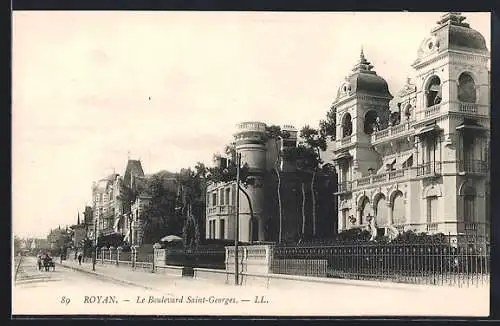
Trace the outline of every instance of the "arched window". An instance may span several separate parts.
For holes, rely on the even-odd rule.
[[[394,196],[393,202],[392,204],[393,224],[396,225],[401,225],[405,223],[405,209],[404,204],[403,195],[399,190]]]
[[[361,207],[361,215],[360,224],[367,222],[366,216],[370,215],[371,211],[369,200],[367,197],[364,197]]]
[[[364,123],[364,132],[369,135],[374,131],[378,131],[379,127],[377,118],[378,116],[376,112],[372,110],[370,110],[365,114]]]
[[[348,113],[346,113],[343,118],[342,123],[342,137],[346,137],[351,135],[352,133],[352,122],[351,115]]]
[[[427,99],[426,106],[429,107],[441,103],[442,97],[442,93],[440,77],[434,76],[429,80],[426,90],[426,101]]]
[[[466,73],[462,73],[459,77],[458,82],[458,100],[462,102],[471,103],[475,103],[476,101],[476,90],[475,83],[473,79],[470,74]]]
[[[387,211],[386,199],[384,195],[380,195],[377,202],[375,215],[376,213],[376,222],[378,226],[384,226],[388,224]]]

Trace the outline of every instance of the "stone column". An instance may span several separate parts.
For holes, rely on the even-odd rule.
[[[109,249],[109,260],[112,261],[113,259],[113,251],[116,249],[112,246],[110,246]]]
[[[118,247],[117,248],[116,264],[118,267],[119,263],[121,252],[124,249],[120,246]]]
[[[389,225],[393,225],[393,215],[392,204],[389,199],[386,204],[387,204],[388,214],[388,219],[387,224]]]
[[[134,269],[136,264],[137,258],[137,245],[136,247],[135,245],[131,247],[131,256],[132,266]]]

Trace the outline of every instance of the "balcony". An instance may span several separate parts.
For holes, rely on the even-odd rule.
[[[417,173],[416,172],[417,177],[431,177],[436,176],[441,174],[441,162],[427,162],[416,167]]]
[[[478,111],[478,105],[475,103],[471,103],[459,102],[458,110],[459,112],[472,113],[477,113]]]
[[[417,120],[425,120],[425,119],[433,117],[441,113],[441,104],[438,104],[434,105],[418,111],[417,114]]]
[[[115,233],[115,230],[111,227],[106,227],[100,230],[100,235],[105,236]]]
[[[404,168],[406,169],[395,170],[379,174],[376,174],[360,178],[355,181],[357,187],[362,187],[368,185],[394,181],[395,180],[408,179],[412,177],[412,168]]]
[[[371,142],[373,143],[377,143],[385,141],[396,138],[405,136],[413,132],[413,128],[410,128],[411,123],[407,122],[405,123],[390,127],[386,129],[373,133],[371,137]]]
[[[220,206],[211,207],[207,208],[207,214],[208,216],[217,215],[223,215],[234,214],[236,210],[235,211],[235,206],[231,205],[218,205]]]
[[[335,193],[339,194],[342,193],[346,193],[352,191],[352,182],[350,181],[345,181],[338,184],[338,191]]]
[[[429,232],[434,232],[438,230],[438,223],[429,223],[427,224],[426,225],[426,231]]]
[[[486,161],[478,160],[470,160],[466,161],[458,161],[457,164],[457,168],[459,173],[463,174],[467,173],[474,174],[488,174],[489,172],[489,167],[487,162]]]
[[[341,139],[336,141],[336,148],[337,150],[342,148],[350,146],[353,142],[353,136],[351,135],[349,136],[344,137]]]

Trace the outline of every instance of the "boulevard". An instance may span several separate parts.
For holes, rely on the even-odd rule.
[[[204,280],[177,277],[140,270],[134,271],[128,268],[97,264],[96,271],[92,273],[92,263],[86,262],[81,265],[72,260],[57,262],[55,271],[38,271],[34,257],[24,257],[13,290],[13,314],[68,314],[89,315],[94,314],[117,315],[149,315],[153,314],[170,315],[246,315],[262,316],[277,315],[292,316],[296,315],[319,316],[385,316],[389,315],[404,316],[487,316],[489,312],[489,288],[459,288],[409,286],[404,288],[366,286],[356,286],[345,284],[330,284],[299,282],[270,288],[246,287],[236,287]]]

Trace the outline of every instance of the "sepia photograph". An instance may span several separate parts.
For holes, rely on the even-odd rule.
[[[491,17],[489,12],[288,12],[254,11],[12,11],[12,285],[12,315],[87,315],[364,317],[369,316],[488,317],[490,313],[490,156]]]

